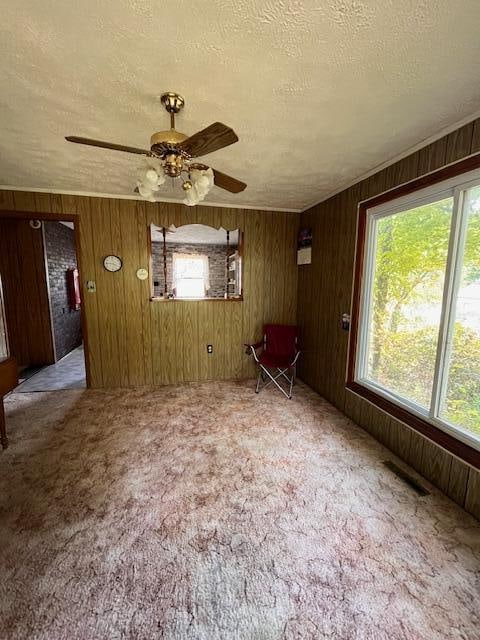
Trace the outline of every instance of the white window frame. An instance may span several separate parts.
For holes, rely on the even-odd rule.
[[[178,280],[192,279],[193,280],[200,280],[200,278],[195,278],[191,277],[187,278],[178,278],[176,263],[177,261],[188,260],[202,262],[203,266],[203,276],[202,278],[204,294],[202,298],[206,298],[207,292],[210,288],[209,275],[209,259],[207,255],[203,254],[194,254],[174,253],[172,259],[172,266],[173,276],[172,280],[175,291],[178,287]],[[183,296],[177,299],[201,299],[195,296]]]
[[[448,368],[444,365],[449,362],[455,318],[455,307],[458,290],[460,285],[467,225],[468,221],[468,212],[464,204],[464,195],[467,190],[480,185],[480,169],[476,169],[373,207],[366,210],[366,229],[364,249],[364,258],[358,329],[358,340],[355,358],[355,382],[359,384],[444,431],[475,449],[480,451],[480,439],[470,432],[439,417],[441,402],[445,395],[448,381]],[[371,324],[373,303],[372,294],[376,249],[376,237],[377,221],[392,214],[407,211],[422,205],[441,200],[453,196],[453,206],[443,295],[431,403],[428,410],[414,402],[405,398],[370,379],[366,376],[369,341],[369,328]]]

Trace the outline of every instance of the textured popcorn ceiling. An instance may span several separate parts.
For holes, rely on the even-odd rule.
[[[0,27],[0,184],[19,187],[131,195],[139,159],[131,155],[73,145],[63,141],[63,135],[80,135],[137,146],[147,146],[152,132],[168,128],[168,118],[157,99],[164,90],[176,90],[186,97],[186,107],[178,120],[178,129],[190,134],[218,120],[233,127],[241,140],[235,145],[205,157],[207,163],[248,183],[247,191],[237,196],[214,187],[206,202],[301,209],[441,130],[479,110],[480,8],[479,0],[328,0],[234,0],[189,1],[115,0],[68,2],[64,0],[8,0],[2,4]],[[161,193],[168,198],[179,197],[179,191],[166,188]]]

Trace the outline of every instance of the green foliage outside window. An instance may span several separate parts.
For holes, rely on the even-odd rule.
[[[368,376],[386,387],[428,409],[431,401],[446,266],[452,214],[453,198],[448,199],[378,219],[373,288],[373,302],[368,361]],[[448,421],[480,435],[480,326],[472,327],[457,317],[453,334],[447,392],[441,416]],[[480,282],[480,188],[477,201],[471,198],[469,220],[462,275],[462,288]],[[480,319],[479,299],[475,318]]]

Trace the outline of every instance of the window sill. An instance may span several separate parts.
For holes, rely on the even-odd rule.
[[[243,296],[237,296],[239,297],[221,298],[208,297],[198,298],[175,298],[153,297],[150,298],[150,302],[170,303],[175,302],[206,302],[204,301],[213,302],[243,302]]]
[[[415,430],[449,452],[477,469],[480,469],[480,450],[470,445],[437,426],[428,419],[417,414],[396,402],[391,400],[361,383],[357,381],[348,381],[346,385],[346,389],[356,394],[411,428]]]

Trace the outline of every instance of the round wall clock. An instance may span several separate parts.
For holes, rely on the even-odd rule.
[[[103,263],[104,269],[110,272],[115,272],[119,271],[122,267],[122,261],[120,257],[113,255],[109,255],[104,258]]]

